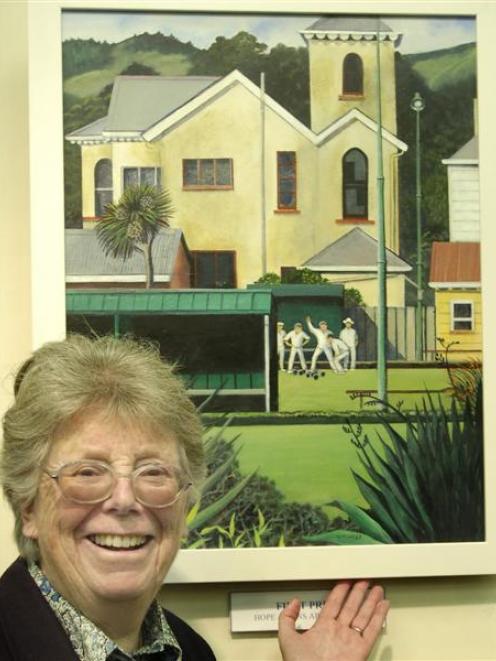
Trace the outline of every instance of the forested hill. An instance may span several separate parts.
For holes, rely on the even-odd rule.
[[[112,83],[114,78],[133,65],[140,65],[151,69],[158,74],[167,75],[186,75],[191,68],[191,61],[198,50],[191,42],[182,42],[172,35],[167,36],[158,32],[153,34],[143,33],[117,43],[99,42],[92,39],[71,39],[64,41],[62,45],[64,92],[75,99],[99,94],[105,86]]]
[[[472,42],[454,47],[440,50],[403,56],[413,70],[421,76],[430,89],[437,90],[450,85],[465,81],[474,77],[476,66],[476,44]]]

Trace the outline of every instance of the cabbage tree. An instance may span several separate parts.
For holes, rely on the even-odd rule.
[[[96,229],[98,241],[105,254],[125,260],[132,256],[136,251],[143,255],[147,289],[152,287],[154,278],[154,268],[152,254],[152,247],[153,241],[160,229],[169,226],[169,221],[172,216],[173,209],[169,194],[165,191],[150,185],[137,185],[126,188],[118,202],[107,205],[105,213],[98,223]]]

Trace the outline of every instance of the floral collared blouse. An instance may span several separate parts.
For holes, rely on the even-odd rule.
[[[61,596],[52,586],[37,564],[29,563],[29,572],[69,637],[76,653],[82,661],[181,661],[182,655],[181,649],[168,623],[162,610],[156,601],[153,602],[145,618],[142,629],[142,645],[137,651],[130,655],[122,650],[102,631]]]

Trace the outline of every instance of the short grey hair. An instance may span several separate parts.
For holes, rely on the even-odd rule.
[[[172,432],[177,440],[182,466],[196,487],[202,482],[205,470],[201,420],[187,393],[181,378],[174,373],[174,366],[164,361],[153,344],[143,340],[105,336],[93,339],[80,335],[71,335],[66,340],[47,343],[37,350],[19,369],[15,383],[16,398],[3,419],[3,448],[0,460],[0,478],[3,491],[15,515],[15,539],[21,555],[29,560],[39,560],[38,542],[25,537],[22,531],[22,511],[35,501],[42,469],[52,442],[58,431],[76,415],[93,408],[115,417],[127,420],[155,431],[159,434],[163,431]]]

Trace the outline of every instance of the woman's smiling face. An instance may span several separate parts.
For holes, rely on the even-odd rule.
[[[183,495],[170,507],[156,509],[144,506],[135,499],[130,479],[118,476],[112,494],[103,502],[91,505],[75,504],[64,497],[57,482],[44,472],[34,505],[23,513],[23,532],[28,537],[38,540],[42,569],[56,590],[75,606],[87,614],[91,614],[91,608],[109,601],[150,603],[157,592],[178,550],[184,527],[187,498]],[[99,412],[92,412],[75,418],[52,443],[46,463],[47,469],[55,471],[65,464],[83,459],[98,460],[109,464],[121,475],[127,475],[144,463],[155,462],[181,466],[174,434],[165,432],[159,437],[138,426],[128,424]]]

